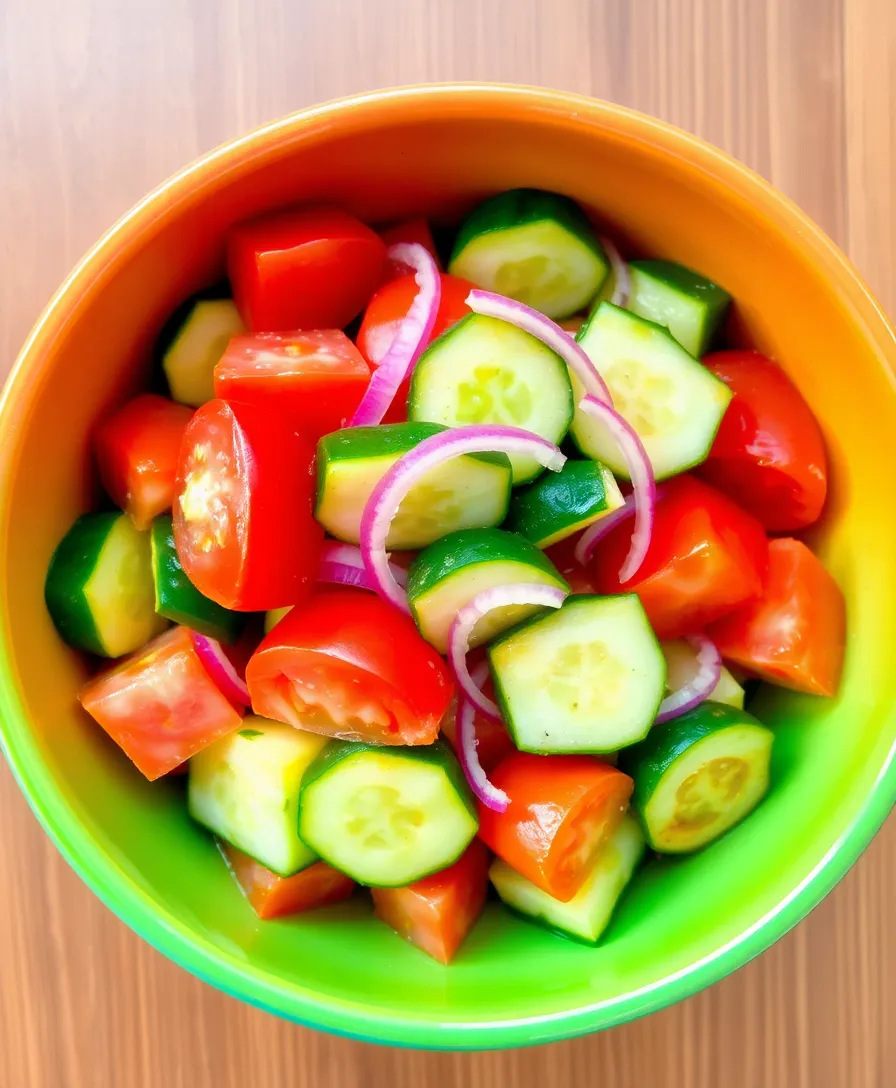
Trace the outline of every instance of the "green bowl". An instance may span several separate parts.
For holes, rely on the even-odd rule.
[[[90,887],[130,926],[177,963],[232,995],[311,1026],[382,1043],[437,1048],[492,1048],[547,1042],[604,1028],[668,1005],[732,972],[788,930],[835,884],[869,841],[893,804],[896,679],[888,642],[896,626],[896,518],[880,491],[895,478],[894,333],[846,260],[814,225],[757,177],[724,155],[667,125],[613,106],[545,91],[467,86],[386,91],[305,111],[209,154],[144,200],[99,243],[61,288],[24,346],[0,410],[0,693],[3,748],[22,788],[49,834]],[[491,906],[449,969],[430,961],[373,919],[368,899],[291,920],[260,923],[233,885],[209,837],[187,818],[181,782],[146,783],[74,702],[86,665],[58,641],[43,605],[42,587],[49,556],[71,520],[97,498],[89,451],[89,430],[108,408],[146,381],[154,337],[180,299],[223,273],[223,235],[230,224],[268,209],[322,198],[342,204],[374,223],[420,213],[450,222],[486,193],[521,185],[561,190],[591,206],[645,252],[681,260],[724,284],[737,299],[737,337],[778,357],[804,390],[827,432],[832,462],[832,494],[826,521],[814,542],[848,596],[849,640],[844,684],[836,701],[766,691],[755,710],[777,731],[771,796],[747,821],[698,857],[650,862],[637,878],[600,948],[565,942]]]

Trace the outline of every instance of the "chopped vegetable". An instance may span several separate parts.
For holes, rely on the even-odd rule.
[[[480,740],[476,726],[477,711],[473,702],[461,694],[457,716],[457,740],[456,749],[464,775],[474,795],[481,804],[498,812],[504,812],[509,804],[509,799],[504,791],[497,788],[489,781],[487,774],[480,761],[478,751]],[[488,676],[488,666],[486,662],[481,662],[471,675],[471,681],[478,691]],[[513,750],[512,741],[509,749]]]
[[[584,884],[607,840],[614,834],[627,808],[633,785],[631,778],[617,769],[592,757],[571,755],[545,756],[519,752],[508,757],[491,774],[493,785],[505,792],[511,801],[504,813],[480,806],[479,837],[505,862],[545,892],[564,903],[572,899]]]
[[[407,315],[419,290],[413,274],[404,274],[380,287],[369,302],[361,324],[357,339],[358,348],[372,367],[378,367],[388,350],[403,320]],[[458,277],[442,273],[440,277],[440,298],[435,321],[430,336],[431,342],[471,312],[465,301],[473,287],[471,283]]]
[[[378,233],[387,247],[402,243],[416,243],[422,245],[433,257],[440,268],[438,255],[430,226],[427,220],[423,216],[399,222],[391,226],[379,229]],[[387,262],[387,273],[396,266],[396,275],[400,276],[403,272],[401,265],[393,266],[391,262]]]
[[[700,670],[697,651],[687,638],[662,642],[661,646],[667,665],[667,690],[671,693],[679,690],[692,683]],[[727,668],[721,665],[718,681],[707,697],[711,701],[742,709],[744,704],[745,693],[743,688]]]
[[[241,716],[215,683],[198,656],[191,632],[180,626],[158,636],[136,653],[111,669],[97,674],[78,695],[82,706],[123,750],[146,778],[153,780],[161,777],[216,740],[240,727]]]
[[[687,712],[708,699],[720,682],[722,665],[720,655],[714,643],[704,635],[689,635],[684,641],[694,650],[696,670],[680,687],[672,688],[661,704],[655,720],[657,725]]]
[[[435,740],[453,692],[446,665],[422,638],[410,619],[373,594],[351,587],[318,588],[307,601],[291,610],[264,639],[248,664],[246,678],[256,713],[325,735],[391,745],[427,745]]]
[[[266,868],[257,861],[228,844],[221,842],[219,846],[222,854],[239,887],[259,918],[266,920],[320,908],[350,898],[356,886],[354,881],[323,862],[316,862],[290,877],[282,877]]]
[[[383,748],[337,740],[330,742],[304,774],[300,802],[299,831],[301,838],[325,860],[360,883],[380,887],[401,887],[438,872],[457,861],[478,831],[474,807],[455,756],[444,742],[413,748]]]
[[[232,299],[226,298],[200,298],[193,303],[162,357],[162,364],[172,398],[180,403],[197,407],[214,398],[214,376],[215,368],[232,339],[245,331],[245,326]]]
[[[218,641],[193,631],[192,636],[196,651],[205,668],[218,687],[239,712],[243,712],[250,703],[250,697],[245,681]]]
[[[481,843],[474,840],[458,861],[443,871],[401,888],[372,888],[372,894],[376,916],[401,936],[442,964],[448,964],[453,958],[485,907],[488,881],[488,853]]]
[[[599,521],[625,503],[611,471],[596,462],[568,460],[558,474],[546,474],[526,489],[518,491],[512,499],[509,520],[513,529],[530,540],[539,548],[546,548]]]
[[[636,260],[629,263],[631,286],[629,298],[625,304],[629,310],[640,316],[667,328],[679,343],[693,356],[699,356],[705,352],[727,311],[730,301],[728,293],[708,279],[675,262],[659,260]]]
[[[319,583],[328,583],[355,586],[376,592],[375,587],[366,570],[360,550],[356,545],[327,541],[324,545],[317,579]],[[393,576],[400,586],[406,584],[407,572],[396,564],[391,564]]]
[[[110,498],[131,517],[138,530],[148,529],[154,517],[171,509],[176,491],[176,474],[179,449],[192,415],[191,409],[155,394],[142,394],[127,403],[104,422],[94,434],[94,447],[101,480]]]

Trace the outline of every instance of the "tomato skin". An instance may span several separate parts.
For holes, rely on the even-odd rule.
[[[827,491],[827,455],[820,426],[802,395],[781,367],[756,351],[734,350],[707,354],[702,363],[734,392],[707,460],[697,470],[699,475],[737,500],[739,504],[756,516],[770,532],[792,532],[812,524],[821,514]]]
[[[404,887],[371,889],[376,916],[403,937],[442,964],[449,963],[481,914],[487,897],[489,855],[482,843],[475,839],[456,863],[443,871]]]
[[[241,717],[217,687],[197,656],[191,633],[184,627],[175,627],[165,632],[116,666],[97,675],[80,691],[79,700],[84,708],[122,749],[148,780],[152,781],[170,772],[210,743],[240,727]]]
[[[369,383],[370,368],[356,347],[341,330],[314,330],[309,332],[263,333],[233,338],[215,369],[215,393],[218,398],[246,403],[283,416],[313,445],[324,435],[342,428],[353,415]]]
[[[631,778],[607,763],[586,755],[544,755],[516,752],[505,759],[491,774],[492,784],[506,792],[511,802],[503,814],[479,805],[479,837],[508,864],[555,899],[565,902],[573,898],[591,871],[600,848],[617,827],[628,806],[633,787]]]
[[[357,338],[358,347],[373,369],[377,367],[388,350],[419,289],[414,274],[404,274],[380,287],[367,306]],[[441,287],[441,300],[429,343],[470,312],[465,300],[474,285],[458,277],[444,273],[440,275]],[[399,389],[383,421],[385,423],[407,421],[407,401],[410,385],[409,378]]]
[[[274,873],[249,856],[227,843],[219,842],[219,848],[231,872],[244,895],[259,918],[265,920],[315,909],[347,899],[351,896],[356,885],[354,881],[324,862],[317,862],[296,874],[285,878]]]
[[[255,713],[326,735],[392,745],[433,743],[454,691],[447,668],[440,656],[419,634],[411,618],[368,591],[351,587],[318,588],[301,606],[292,609],[266,636],[247,666],[246,677]]]
[[[190,580],[206,596],[231,610],[264,611],[298,603],[310,590],[316,577],[324,533],[313,517],[313,448],[282,419],[257,407],[218,399],[206,403],[196,412],[184,436],[179,460],[177,494],[173,509],[174,540],[179,559]]]
[[[416,243],[422,245],[433,257],[440,272],[441,265],[428,221],[422,217],[418,217],[400,222],[390,227],[379,230],[380,236],[387,247],[401,243]],[[387,261],[386,268],[386,279],[392,279],[405,275],[407,271],[406,267],[391,261]]]
[[[114,502],[129,515],[138,529],[147,530],[154,517],[170,509],[175,496],[177,461],[181,441],[194,409],[154,394],[142,394],[131,400],[100,425],[94,436],[94,449],[103,486]]]
[[[721,492],[687,474],[665,482],[656,510],[653,534],[645,561],[636,575],[623,585],[617,576],[630,546],[632,522],[623,522],[598,544],[592,564],[595,584],[599,593],[637,592],[658,638],[672,639],[702,630],[704,626],[761,594],[768,562],[765,532],[757,520]]]
[[[321,205],[266,216],[231,228],[227,241],[227,266],[237,308],[249,328],[254,331],[282,331],[342,328],[360,313],[382,279],[386,249],[381,237],[354,216],[339,208]]]
[[[711,627],[708,632],[724,658],[770,683],[806,693],[825,696],[835,696],[839,684],[845,648],[846,611],[842,591],[818,558],[800,541],[782,538],[770,541],[768,578],[762,598],[746,604]]]
[[[593,594],[597,593],[594,581],[590,571],[585,569],[578,561],[575,556],[575,550],[582,533],[578,533],[544,549],[544,553],[552,561],[559,572],[569,585],[572,594]]]

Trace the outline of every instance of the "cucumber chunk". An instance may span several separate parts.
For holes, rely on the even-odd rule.
[[[430,471],[409,491],[392,523],[387,542],[389,549],[417,550],[458,529],[501,524],[508,511],[511,483],[510,461],[502,452],[459,456]],[[318,445],[315,517],[331,535],[342,541],[358,544],[363,510],[376,485],[395,462],[426,438],[446,430],[442,425],[418,422],[343,429],[322,438]]]
[[[501,899],[512,911],[557,933],[590,944],[595,944],[606,930],[618,901],[646,851],[644,836],[636,819],[630,815],[626,815],[600,853],[593,871],[574,898],[566,902],[557,900],[519,874],[498,857],[494,860],[489,871],[490,878]]]
[[[643,738],[653,723],[665,690],[666,668],[662,652],[636,594],[607,597],[580,595],[569,597],[557,611],[528,621],[492,643],[487,651],[498,703],[518,749],[538,753],[584,752],[597,754],[615,751]]]
[[[421,634],[441,653],[447,652],[449,628],[458,611],[482,590],[503,585],[527,582],[535,584],[555,585],[565,591],[569,588],[552,563],[538,548],[520,535],[493,528],[480,528],[460,531],[447,535],[420,552],[410,567],[407,588],[408,603]],[[540,606],[508,606],[491,612],[480,620],[471,635],[471,647],[491,640],[496,635],[540,610]]]
[[[558,444],[568,431],[573,415],[572,387],[563,361],[540,340],[504,321],[470,313],[431,344],[420,359],[414,371],[408,402],[409,417],[413,420],[434,422],[449,426],[489,423],[519,427]],[[510,457],[515,485],[532,479],[544,470],[531,456],[514,455]]]
[[[623,766],[635,781],[633,804],[640,816],[650,845],[657,852],[681,854],[696,851],[719,837],[751,812],[768,790],[773,733],[744,710],[708,701],[688,713],[652,729],[644,741],[623,755]]]
[[[77,520],[58,546],[51,560],[45,586],[45,601],[60,636],[71,645],[104,657],[115,658],[136,650],[166,627],[165,620],[155,614],[150,534],[136,529],[128,515],[118,512],[83,515]]]
[[[677,263],[661,260],[638,260],[630,262],[631,286],[627,309],[640,316],[667,328],[675,339],[692,355],[699,357],[706,351],[727,310],[730,300],[729,294],[710,280]]]
[[[705,460],[733,393],[684,349],[666,329],[606,302],[599,305],[576,338],[607,382],[616,407],[640,436],[658,479],[674,475]],[[617,476],[628,477],[628,471],[614,442],[608,441],[598,424],[579,409],[571,425],[571,436],[585,455],[606,463]],[[582,390],[575,377],[571,378],[578,403]]]
[[[394,887],[406,885],[448,867],[460,857],[479,828],[472,799],[455,756],[444,742],[410,748],[385,748],[344,741],[331,741],[307,771],[302,786],[299,824],[300,836],[325,860],[360,883],[373,886]]]
[[[449,271],[476,284],[524,303],[555,319],[568,317],[589,304],[597,294],[609,271],[609,263],[583,211],[570,199],[553,193],[529,189],[519,189],[498,194],[478,206],[461,225],[449,265]]]
[[[151,528],[151,549],[156,611],[160,616],[223,642],[234,642],[245,622],[245,614],[236,613],[226,609],[202,595],[189,580],[180,563],[175,549],[171,515],[164,515],[154,519]]]
[[[317,861],[315,853],[300,839],[298,832],[300,786],[303,774],[327,743],[327,738],[255,716],[246,716],[240,729],[203,749],[189,761],[188,800],[190,815],[218,836],[280,876],[290,876]]]
[[[162,364],[172,399],[181,403],[197,407],[214,398],[214,369],[233,337],[245,332],[245,326],[232,299],[221,298],[217,299],[200,299],[193,304],[163,355]]]
[[[676,691],[690,681],[698,669],[695,651],[685,639],[660,642],[667,666],[667,691],[672,692]],[[722,666],[719,680],[709,697],[710,701],[726,704],[736,708],[743,709],[745,693],[743,688],[727,668]]]
[[[529,487],[516,493],[511,501],[508,526],[530,540],[539,548],[544,549],[574,534],[625,503],[614,476],[609,469],[597,462],[567,460],[559,473],[546,473]]]

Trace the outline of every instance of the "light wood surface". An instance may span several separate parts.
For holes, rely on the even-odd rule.
[[[889,0],[6,0],[0,2],[0,366],[5,371],[43,304],[86,247],[148,189],[204,150],[259,123],[319,100],[379,86],[438,80],[499,80],[548,85],[612,99],[648,111],[714,141],[764,174],[808,211],[847,250],[891,312],[896,310],[896,125],[896,4]],[[891,821],[837,890],[787,938],[737,975],[677,1007],[599,1036],[539,1049],[478,1056],[400,1052],[329,1038],[276,1020],[210,990],[148,948],[99,904],[60,859],[22,800],[5,765],[0,765],[0,1088],[345,1088],[438,1086],[564,1088],[885,1088],[896,1083],[896,825]]]

